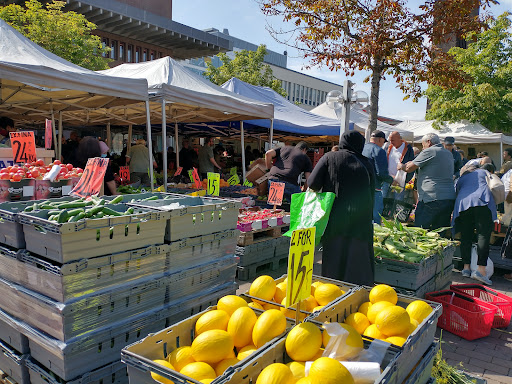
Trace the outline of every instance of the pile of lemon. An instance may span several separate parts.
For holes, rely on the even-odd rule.
[[[249,289],[249,295],[258,298],[274,303],[272,304],[256,300],[249,304],[251,307],[263,310],[274,309],[280,309],[287,317],[295,319],[295,311],[284,307],[286,300],[288,282],[286,277],[282,282],[276,284],[275,280],[271,276],[263,275],[254,280]],[[311,283],[311,293],[309,297],[301,302],[300,309],[309,312],[314,312],[320,310],[326,305],[330,303],[345,293],[339,286],[329,283],[324,283],[318,281]],[[300,319],[302,320],[306,317],[306,313],[300,313]],[[281,304],[282,306],[274,305]]]
[[[345,319],[345,323],[351,325],[359,334],[386,341],[395,345],[402,346],[405,342],[407,338],[432,311],[430,305],[421,300],[417,300],[410,303],[406,309],[396,305],[398,300],[395,290],[391,287],[384,284],[380,284],[371,289],[369,296],[369,302],[364,303],[359,306],[358,311],[350,315]]]

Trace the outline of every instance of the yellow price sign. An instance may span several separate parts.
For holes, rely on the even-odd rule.
[[[243,184],[244,186],[253,187],[253,183],[248,181],[249,180],[245,180]]]
[[[232,167],[230,170],[230,175],[236,175],[237,173],[237,167],[235,166],[236,167]]]
[[[208,172],[207,175],[208,182],[207,189],[207,194],[210,195],[215,196],[219,196],[220,188],[220,174],[218,173]]]
[[[314,257],[315,239],[315,227],[293,230],[290,244],[288,266],[288,277],[286,301],[286,307],[292,306],[307,298],[311,295],[311,285],[312,281]]]

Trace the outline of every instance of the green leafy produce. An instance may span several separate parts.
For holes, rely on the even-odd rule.
[[[461,367],[457,368],[449,365],[442,357],[442,350],[441,347],[434,358],[434,362],[432,370],[432,375],[436,380],[436,384],[475,384],[477,380],[473,380],[468,377],[462,372],[460,370]]]

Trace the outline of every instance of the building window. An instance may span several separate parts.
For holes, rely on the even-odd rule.
[[[305,89],[304,89],[305,87],[304,86],[300,86],[300,99],[301,103],[304,103],[304,95]]]
[[[155,58],[155,52],[153,51],[151,51],[150,55],[150,59],[152,62]]]
[[[136,63],[140,63],[141,52],[142,52],[140,47],[136,47],[138,48],[135,48],[135,61]]]
[[[158,53],[158,58],[162,58],[163,57],[163,53],[161,52]]]
[[[148,57],[148,53],[147,49],[144,49],[143,52],[142,61],[145,62],[147,61]]]
[[[119,46],[119,59],[123,61],[125,61],[125,43],[120,43]]]
[[[118,42],[114,40],[112,40],[111,43],[111,50],[110,57],[115,60],[119,59],[118,58]]]
[[[288,100],[291,100],[293,95],[290,93],[292,92],[291,89],[291,84],[292,83],[288,82]]]
[[[134,62],[131,60],[133,60],[132,56],[133,52],[133,45],[128,45],[127,48],[127,62],[129,63]]]
[[[316,89],[313,89],[312,99],[313,101],[312,105],[315,106],[317,105],[316,101],[317,97],[317,93]]]
[[[105,48],[109,46],[109,39],[107,38],[103,38],[102,41],[103,48]],[[109,57],[108,53],[103,53],[102,56],[105,57]]]

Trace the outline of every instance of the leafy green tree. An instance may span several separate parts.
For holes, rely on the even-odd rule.
[[[75,12],[66,12],[62,10],[66,3],[54,0],[46,5],[34,0],[27,0],[24,7],[14,4],[0,7],[0,17],[34,42],[51,52],[71,62],[87,69],[96,70],[107,69],[109,60],[103,56],[111,50],[103,46],[100,37],[90,34],[97,26],[90,22],[82,15]]]
[[[429,86],[426,93],[431,103],[431,109],[427,111],[427,119],[434,119],[438,122],[445,121],[453,122],[466,119],[472,122],[479,122],[492,131],[512,131],[512,35],[511,28],[512,24],[509,18],[510,13],[505,13],[489,23],[489,28],[478,34],[474,33],[468,34],[467,39],[469,43],[467,49],[452,48],[449,52],[460,66],[460,69],[469,82],[448,88],[437,85]]]
[[[222,85],[227,81],[234,77],[253,85],[269,87],[284,97],[288,96],[281,86],[281,82],[274,77],[271,67],[264,63],[264,57],[267,53],[266,45],[260,45],[256,51],[243,50],[235,52],[235,58],[231,59],[227,54],[221,52],[218,56],[224,65],[216,68],[211,62],[207,62],[207,69],[204,74],[213,84]]]

